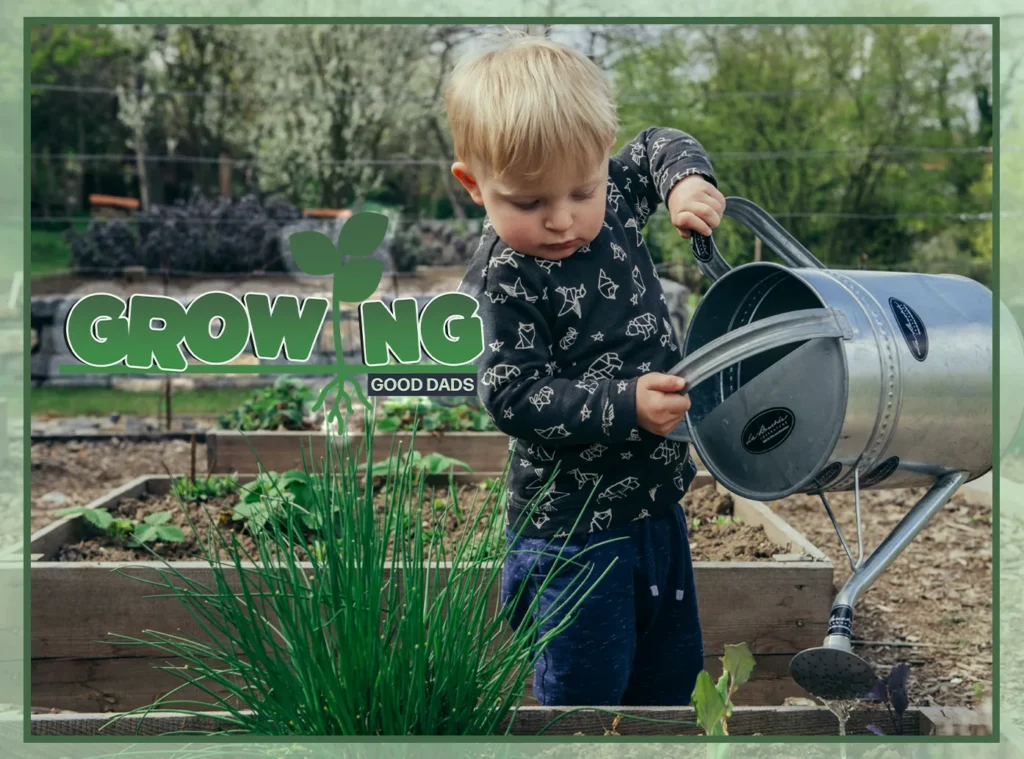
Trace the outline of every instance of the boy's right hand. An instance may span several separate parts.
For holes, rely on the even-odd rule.
[[[654,372],[643,375],[637,380],[636,391],[636,412],[639,426],[654,434],[665,436],[673,430],[681,423],[690,407],[689,395],[679,395],[685,386],[685,380],[677,376]]]

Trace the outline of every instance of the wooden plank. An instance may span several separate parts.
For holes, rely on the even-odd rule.
[[[32,536],[31,551],[49,557],[55,556],[63,545],[75,542],[85,533],[86,523],[80,517],[66,516],[43,527]],[[137,497],[146,492],[151,475],[141,475],[106,494],[86,504],[84,508],[111,510],[123,499]]]
[[[260,469],[280,471],[303,468],[303,451],[307,461],[319,462],[326,457],[326,434],[316,431],[258,431],[246,432],[211,430],[207,432],[207,457],[209,471],[216,473],[255,472]],[[499,432],[450,432],[440,433],[418,432],[415,438],[415,449],[424,454],[435,452],[464,461],[475,472],[500,472],[504,470],[508,455],[509,436]],[[384,460],[398,450],[407,451],[412,443],[412,432],[374,434],[373,455],[375,461]],[[364,445],[365,435],[348,434],[348,443],[354,451]],[[340,444],[340,438],[335,437],[336,444]]]
[[[618,735],[702,735],[703,731],[696,725],[695,712],[691,707],[609,707],[579,710],[567,715],[574,707],[520,707],[505,724],[511,724],[510,734],[520,736],[544,734],[548,736],[603,735],[612,728],[616,713],[624,715],[615,728]],[[136,715],[126,716],[101,730],[113,716],[109,714],[44,714],[31,716],[31,734],[38,736],[139,735],[154,736],[178,731],[213,732],[221,728],[221,724],[209,716],[165,713],[143,717]],[[810,735],[837,736],[839,726],[834,715],[823,707],[778,707],[737,706],[728,722],[730,735],[806,736]],[[867,724],[876,724],[884,730],[891,726],[885,709],[864,707],[853,710],[847,725],[847,735],[869,735]],[[904,713],[905,735],[922,735],[922,710],[912,707]],[[949,719],[962,722],[973,719],[965,708],[944,709]]]
[[[802,553],[808,555],[812,560],[830,563],[826,555],[797,530],[769,508],[766,504],[748,499],[731,493],[733,499],[735,516],[739,516],[746,522],[753,525],[760,525],[771,540],[783,547],[789,545],[791,553]],[[718,484],[718,489],[723,492],[727,492],[722,485]]]
[[[937,706],[920,708],[921,715],[920,724],[920,734],[925,735],[948,736],[991,735],[992,729],[991,725],[983,713],[970,709],[964,709]]]
[[[177,657],[149,657],[33,659],[31,663],[31,688],[30,699],[32,707],[80,712],[110,713],[146,707],[183,684],[183,680],[169,672],[159,669],[164,666],[180,666],[185,662]],[[766,655],[757,657],[753,677],[737,691],[733,702],[739,705],[782,705],[786,697],[806,695],[788,675],[790,655]],[[212,704],[214,700],[202,689],[189,685],[169,697]],[[704,666],[716,680],[721,675],[721,660],[714,656],[706,656]],[[537,705],[532,689],[533,676],[530,672],[525,684],[523,705]],[[227,695],[225,690],[211,682],[209,688],[219,695]],[[192,705],[190,709],[202,711],[198,706]]]
[[[160,562],[36,562],[31,569],[31,641],[33,658],[100,658],[116,655],[110,645],[108,633],[138,636],[144,628],[191,636],[203,634],[186,607],[176,598],[144,598],[170,591],[142,584],[138,578],[157,582],[168,567]],[[754,653],[793,653],[819,644],[824,635],[832,593],[832,569],[821,564],[758,562],[695,562],[694,569],[706,653],[719,655],[726,644],[746,642]],[[189,579],[212,587],[214,578],[207,562],[174,562],[174,569]],[[500,587],[496,572],[489,593],[492,610],[497,604]],[[121,655],[147,655],[143,648],[117,648]],[[225,575],[231,583],[237,583],[236,569],[226,568]]]
[[[703,730],[697,726],[695,711],[692,707],[655,707],[608,707],[600,709],[580,709],[552,724],[557,716],[570,711],[573,707],[522,707],[514,715],[511,732],[516,735],[572,736],[581,733],[585,735],[604,735],[611,728],[617,712],[623,715],[615,730],[620,735],[652,736],[657,735],[703,735]],[[834,714],[822,707],[737,706],[727,724],[730,736],[749,735],[811,735],[838,736],[838,721]],[[885,708],[858,708],[851,713],[846,729],[848,735],[870,734],[866,725],[875,724],[884,729],[891,728]],[[908,709],[904,715],[905,734],[918,734],[921,716],[916,709]]]

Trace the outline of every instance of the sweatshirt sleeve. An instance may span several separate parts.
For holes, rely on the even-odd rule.
[[[700,143],[689,134],[677,129],[661,127],[650,127],[641,132],[612,157],[612,165],[618,169],[619,176],[614,178],[621,192],[633,211],[641,229],[660,203],[665,203],[671,191],[678,182],[691,175],[698,174],[717,187],[717,183],[709,157]]]
[[[554,316],[551,306],[556,300],[555,286],[537,260],[505,248],[491,257],[482,280],[482,291],[477,295],[485,336],[484,353],[478,360],[478,390],[482,403],[499,429],[512,437],[542,444],[548,447],[585,445],[627,440],[636,424],[636,377],[615,377],[615,362],[596,367],[577,379],[562,378],[552,350],[555,339],[551,327]]]

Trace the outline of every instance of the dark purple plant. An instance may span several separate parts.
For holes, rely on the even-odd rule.
[[[896,725],[896,734],[903,735],[903,715],[907,708],[909,701],[907,691],[907,683],[909,672],[909,664],[902,662],[892,668],[886,680],[878,678],[872,690],[863,700],[870,702],[880,702],[885,705],[891,721]],[[866,729],[877,735],[882,736],[886,734],[875,725],[869,724]]]

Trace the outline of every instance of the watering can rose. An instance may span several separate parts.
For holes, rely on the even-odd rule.
[[[114,294],[98,293],[82,297],[70,310],[65,325],[65,340],[76,359],[91,367],[111,367],[122,363],[129,368],[182,372],[189,366],[182,346],[201,363],[210,365],[227,364],[241,356],[251,338],[257,359],[276,360],[283,351],[287,362],[308,362],[331,303],[324,297],[311,297],[300,301],[296,296],[247,293],[243,299],[220,291],[202,294],[186,306],[174,298],[157,295],[132,295],[127,302]],[[385,366],[393,356],[401,364],[418,363],[425,354],[438,363],[453,366],[471,363],[483,352],[483,329],[474,297],[461,293],[446,293],[433,297],[418,314],[414,298],[394,300],[391,310],[380,301],[363,302],[360,309],[363,352],[367,366]]]

